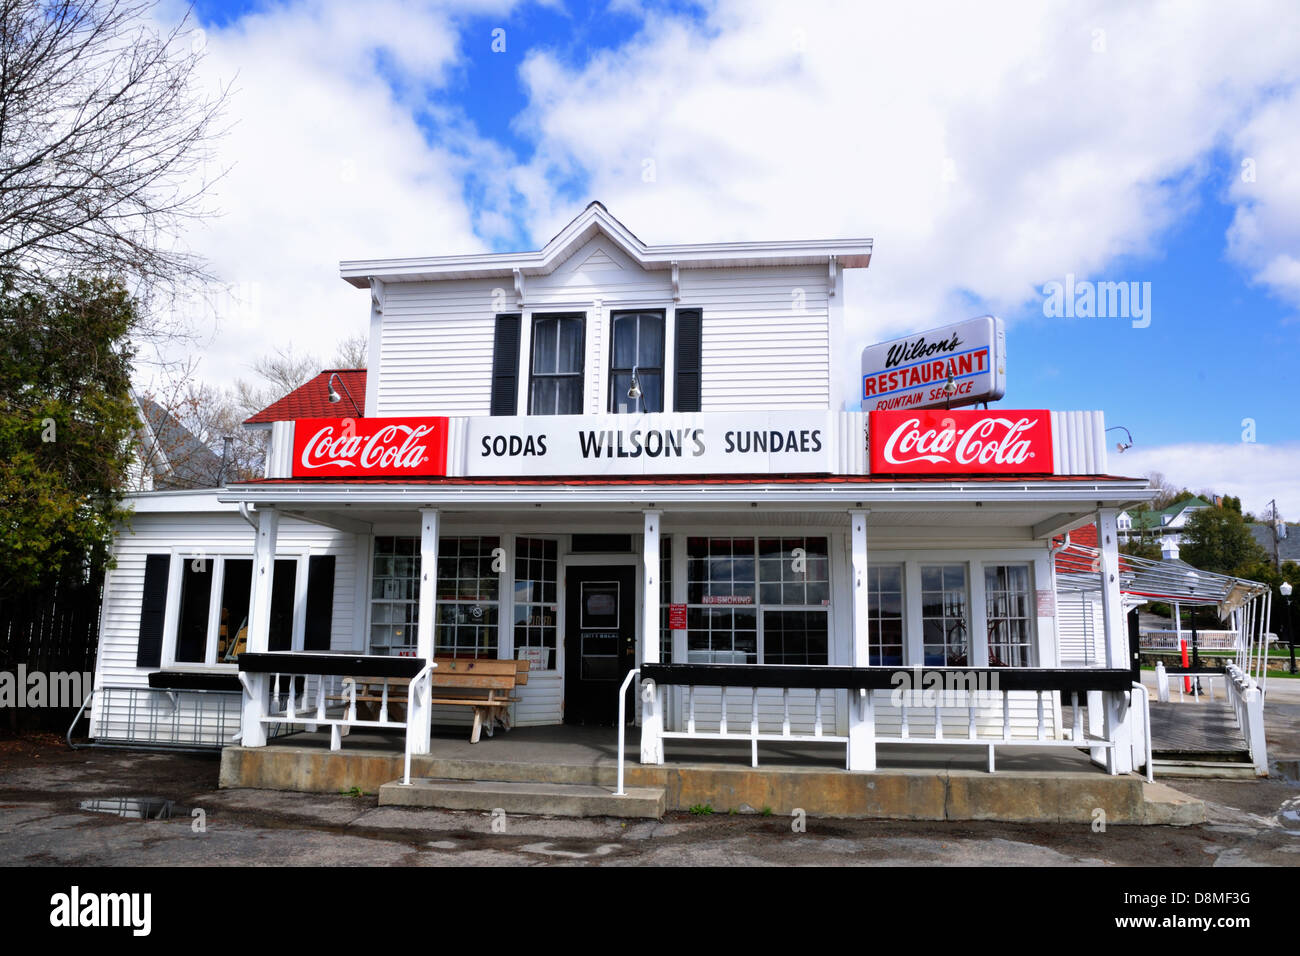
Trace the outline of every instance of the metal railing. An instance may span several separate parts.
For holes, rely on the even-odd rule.
[[[640,668],[634,668],[628,672],[620,686],[618,712],[618,752],[617,775],[617,788],[614,794],[621,796],[626,795],[624,784],[626,721],[626,698],[629,685],[640,673]]]
[[[239,692],[195,689],[175,689],[125,686],[103,686],[96,690],[95,741],[127,745],[218,749],[234,740],[240,728],[241,710]]]

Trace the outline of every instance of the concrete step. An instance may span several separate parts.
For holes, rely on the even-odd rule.
[[[1220,760],[1167,759],[1153,758],[1153,768],[1155,776],[1168,778],[1172,777],[1218,779],[1253,779],[1257,776],[1253,764],[1248,762]]]
[[[413,757],[411,769],[412,777],[447,780],[578,785],[614,789],[617,781],[617,764],[572,763],[511,760],[473,759],[418,755]],[[632,756],[627,762],[631,766],[636,762]]]
[[[1204,802],[1181,792],[1162,782],[1142,783],[1144,811],[1144,823],[1150,825],[1161,825],[1184,826],[1206,823],[1207,816]]]
[[[409,787],[397,780],[379,787],[379,805],[489,811],[499,809],[509,813],[551,816],[644,818],[659,819],[665,811],[666,796],[664,788],[628,788],[626,795],[616,796],[611,788],[581,784],[413,778]]]

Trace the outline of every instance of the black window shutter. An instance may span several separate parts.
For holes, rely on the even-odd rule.
[[[161,666],[162,645],[170,562],[170,556],[166,554],[150,554],[146,558],[139,633],[138,637],[136,667],[155,668]]]
[[[306,651],[326,651],[330,648],[335,576],[335,555],[316,555],[309,558],[304,645]]]
[[[701,332],[702,314],[700,309],[678,309],[675,314],[675,355],[674,412],[699,412],[701,408],[701,391],[702,339]]]
[[[519,371],[519,359],[521,316],[517,314],[496,316],[490,414],[496,416],[517,414],[517,395]]]

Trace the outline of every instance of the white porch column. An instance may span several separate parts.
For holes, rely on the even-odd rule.
[[[660,605],[660,524],[661,512],[656,510],[644,510],[643,564],[642,568],[643,590],[641,633],[641,663],[659,663],[660,653],[659,639]],[[658,686],[647,686],[641,695],[641,764],[663,764],[662,744],[664,691]]]
[[[274,509],[269,507],[257,509],[257,528],[254,553],[254,566],[246,646],[248,653],[264,653],[268,651],[272,587],[279,515]],[[262,721],[267,715],[268,693],[268,674],[243,673],[244,687],[241,744],[247,747],[260,747],[266,744],[266,726]]]
[[[437,559],[439,528],[439,512],[435,509],[421,509],[420,586],[417,632],[417,657],[432,666],[435,650]],[[428,754],[431,750],[431,711],[428,695],[418,694],[413,687],[408,697],[408,723],[407,732],[413,754]]]
[[[870,645],[867,532],[866,525],[868,512],[864,510],[850,510],[852,622],[850,666],[863,667],[870,665]],[[876,767],[876,748],[874,730],[874,707],[871,692],[849,689],[848,694],[848,720],[849,742],[847,752],[847,769],[851,771],[874,771]]]
[[[1120,591],[1120,576],[1116,509],[1104,508],[1097,512],[1098,545],[1101,562],[1100,570],[1103,614],[1105,630],[1105,660],[1108,668],[1128,670],[1131,665],[1128,652],[1127,624]],[[1113,762],[1110,768],[1120,773],[1132,772],[1132,724],[1128,692],[1105,692],[1103,706],[1103,732],[1116,743],[1111,750]]]

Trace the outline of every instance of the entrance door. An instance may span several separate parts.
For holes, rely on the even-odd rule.
[[[634,666],[636,651],[635,565],[601,567],[569,567],[566,573],[565,698],[564,719],[566,723],[605,726],[613,726],[617,719],[618,689],[627,672]],[[625,717],[633,720],[633,709],[629,706]]]

